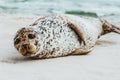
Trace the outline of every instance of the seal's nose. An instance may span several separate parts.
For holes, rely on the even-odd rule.
[[[24,56],[30,56],[34,54],[35,54],[36,50],[36,46],[35,46],[31,44],[22,44],[20,49],[20,53]]]
[[[28,49],[28,44],[24,44],[24,45],[21,46],[26,50]]]

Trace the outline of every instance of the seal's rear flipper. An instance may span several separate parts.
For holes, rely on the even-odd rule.
[[[103,22],[102,28],[103,26],[103,33],[102,31],[101,35],[104,35],[108,33],[113,32],[120,34],[120,27],[118,27],[109,23],[105,20],[101,20],[102,24]]]
[[[114,32],[120,34],[120,28],[115,26],[116,25],[112,25],[112,32]]]

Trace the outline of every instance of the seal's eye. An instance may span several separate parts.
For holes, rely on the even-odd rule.
[[[35,37],[35,35],[33,34],[28,34],[28,38],[30,39],[34,39]]]
[[[16,39],[14,44],[16,44],[20,43],[21,40],[18,38]]]

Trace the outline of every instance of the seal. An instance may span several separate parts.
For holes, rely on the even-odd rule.
[[[111,24],[104,20],[102,20],[95,18],[86,17],[69,15],[49,15],[47,16],[43,16],[41,17],[33,23],[32,24],[22,28],[23,29],[18,30],[14,38],[14,45],[17,50],[24,56],[34,58],[50,58],[63,56],[70,55],[86,54],[92,51],[97,41],[101,36],[111,32],[114,32],[120,34],[120,28],[117,27]]]

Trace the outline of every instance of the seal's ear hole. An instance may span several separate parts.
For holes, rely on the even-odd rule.
[[[34,39],[35,37],[35,35],[33,34],[28,34],[28,38],[30,39]]]
[[[22,41],[18,38],[17,38],[14,43],[15,44],[17,44],[21,42]]]

